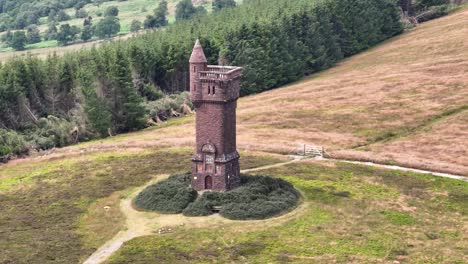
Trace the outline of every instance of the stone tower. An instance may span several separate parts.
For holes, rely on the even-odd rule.
[[[198,191],[204,190],[225,191],[232,189],[240,185],[240,178],[239,155],[236,148],[236,109],[239,96],[242,68],[238,67],[208,65],[205,55],[199,41],[197,39],[190,60],[190,97],[196,109],[196,153],[193,158],[192,177],[192,187]]]

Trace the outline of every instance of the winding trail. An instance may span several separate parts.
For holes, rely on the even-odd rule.
[[[241,170],[241,173],[246,173],[258,171],[284,166],[301,161],[305,159],[306,158],[297,157],[293,157],[293,160],[281,163],[274,164],[260,167],[254,168],[249,169]]]
[[[336,162],[343,162],[347,163],[365,165],[380,168],[384,168],[388,169],[419,173],[423,174],[427,174],[435,176],[460,180],[468,182],[468,177],[460,175],[451,174],[431,171],[424,170],[404,167],[399,166],[395,165],[387,165],[370,162],[356,161],[349,160],[333,159],[321,158],[320,160]]]
[[[145,212],[135,210],[132,205],[132,201],[139,192],[148,186],[162,180],[166,179],[169,175],[159,175],[144,186],[137,189],[128,197],[121,200],[120,209],[126,218],[125,229],[116,234],[112,239],[107,242],[102,246],[85,261],[84,264],[94,264],[104,262],[126,242],[141,236],[158,234],[160,228],[169,226],[173,229],[187,225],[191,227],[199,227],[210,226],[216,224],[232,222],[217,215],[205,217],[185,217],[181,214],[175,215],[170,215],[160,214],[153,212]]]
[[[120,209],[126,218],[125,228],[118,233],[84,261],[84,264],[96,264],[104,262],[126,242],[138,237],[149,235],[158,235],[160,228],[170,228],[173,230],[183,228],[192,228],[215,227],[223,225],[235,224],[237,226],[242,225],[244,229],[253,229],[258,230],[259,228],[280,225],[286,221],[298,217],[307,208],[308,204],[304,201],[294,210],[286,214],[277,217],[264,220],[259,220],[239,221],[226,219],[217,214],[204,217],[186,217],[181,214],[161,214],[153,212],[146,212],[135,210],[132,205],[132,201],[136,195],[148,186],[162,180],[166,179],[169,175],[159,175],[150,182],[134,191],[131,195],[126,198],[121,200]],[[255,168],[259,170],[272,167],[283,166],[297,161],[297,160],[292,161],[259,168]],[[246,172],[255,170],[256,169],[241,171]]]

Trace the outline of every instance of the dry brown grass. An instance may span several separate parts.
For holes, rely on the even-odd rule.
[[[370,142],[384,133],[422,125],[423,121],[446,110],[468,104],[468,38],[468,9],[459,13],[422,25],[412,32],[405,34],[369,51],[351,58],[331,70],[313,76],[308,80],[286,87],[243,99],[239,106],[240,132],[247,131],[250,137],[272,142],[281,137],[281,145],[307,141],[325,145],[332,149],[349,148]]]
[[[392,160],[402,164],[414,164],[419,167],[431,168],[441,171],[453,171],[462,174],[467,174],[466,166],[468,165],[468,110],[448,118],[438,123],[424,131],[417,133],[408,137],[383,144],[377,144],[371,147],[371,151],[379,153],[383,157],[388,160]]]
[[[351,149],[383,140],[389,135],[395,135],[392,141],[380,143],[375,147],[371,146],[366,149],[369,155],[381,154],[385,158],[408,164],[447,171],[454,169],[459,173],[468,174],[468,154],[467,111],[462,111],[453,116],[443,117],[427,127],[428,120],[449,110],[468,104],[468,21],[468,8],[455,14],[421,25],[413,31],[396,38],[369,51],[353,57],[332,69],[313,76],[307,80],[287,87],[242,99],[239,104],[240,142],[242,147],[249,147],[283,151],[303,142],[323,145],[332,150]],[[409,130],[417,133],[404,133]],[[398,134],[406,136],[399,139]]]

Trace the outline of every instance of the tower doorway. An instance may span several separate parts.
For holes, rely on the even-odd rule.
[[[210,176],[206,176],[205,179],[205,188],[206,190],[210,190],[212,189],[213,181],[212,177]]]

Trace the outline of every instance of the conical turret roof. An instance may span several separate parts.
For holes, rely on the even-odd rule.
[[[207,63],[207,59],[206,58],[202,47],[198,39],[197,39],[191,55],[189,62],[192,63]]]

